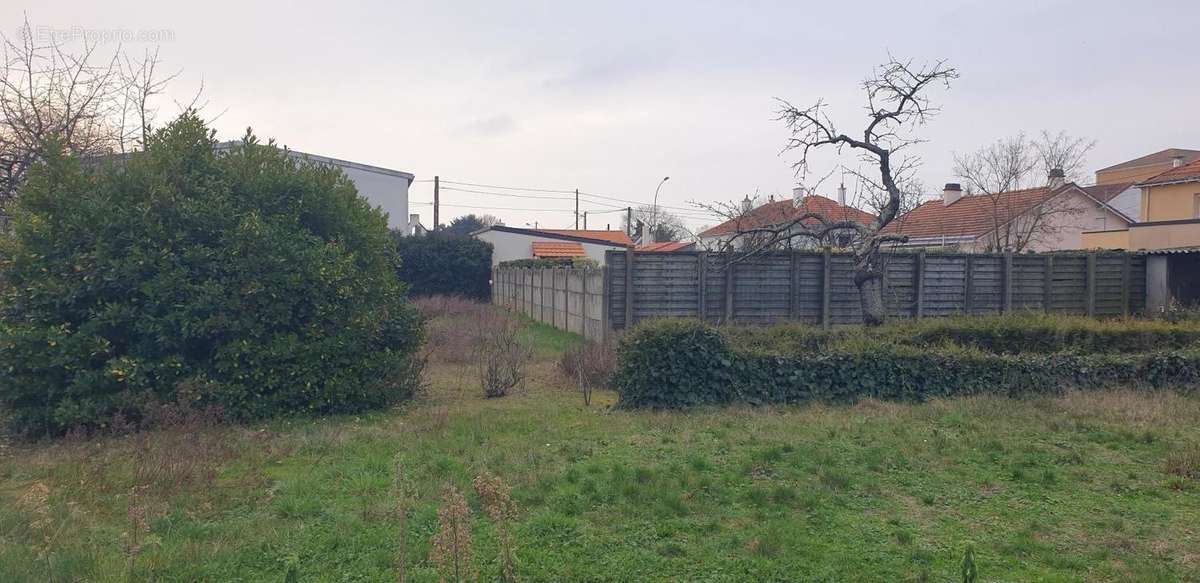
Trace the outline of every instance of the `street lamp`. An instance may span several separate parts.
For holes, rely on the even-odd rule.
[[[664,183],[669,180],[669,176],[666,176],[659,182],[655,192],[652,210],[651,224],[649,238],[650,243],[655,243],[656,242],[657,216],[658,212],[657,201],[658,195],[661,188]]]

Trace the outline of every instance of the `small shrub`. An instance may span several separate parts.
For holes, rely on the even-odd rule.
[[[424,236],[401,236],[396,232],[395,239],[401,262],[397,271],[398,278],[410,286],[410,292],[413,296],[454,295],[485,301],[491,297],[490,279],[491,275],[492,247],[490,243],[471,237],[455,236],[437,233]]]
[[[480,385],[486,397],[490,398],[503,397],[512,389],[521,384],[525,378],[526,365],[532,356],[532,345],[527,337],[523,324],[510,315],[492,307],[491,309],[478,311],[476,323],[479,334],[475,347],[475,355]]]
[[[595,342],[585,341],[564,351],[559,359],[558,368],[566,379],[576,384],[582,393],[585,405],[590,405],[592,392],[596,388],[610,387],[613,373],[616,366],[616,351],[613,342]]]

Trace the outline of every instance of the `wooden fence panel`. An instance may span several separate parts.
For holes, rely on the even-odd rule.
[[[1085,314],[1087,310],[1087,260],[1086,256],[1070,255],[1055,255],[1053,263],[1053,270],[1051,276],[1051,311],[1059,313],[1078,314]]]
[[[493,301],[551,325],[596,339],[649,317],[702,317],[713,323],[763,324],[793,319],[816,325],[846,325],[862,323],[858,290],[853,282],[853,260],[849,255],[811,252],[765,254],[728,264],[720,253],[642,253],[608,252],[605,270],[497,268],[493,274]],[[884,262],[884,301],[889,317],[917,317],[996,313],[1008,308],[1109,316],[1142,313],[1145,305],[1145,256],[1125,253],[1067,253],[1014,255],[898,252],[887,255]],[[626,269],[632,257],[633,271]]]
[[[752,324],[766,324],[787,319],[790,314],[791,269],[790,256],[782,255],[764,255],[735,263],[734,271],[733,321],[737,323]]]
[[[947,255],[927,254],[924,275],[924,293],[922,311],[925,316],[948,316],[963,313],[965,309],[966,289],[966,265],[967,259],[965,255]]]
[[[893,255],[886,258],[885,267],[885,280],[884,295],[885,305],[888,317],[912,317],[915,313],[917,260],[915,255],[907,254],[903,255]]]

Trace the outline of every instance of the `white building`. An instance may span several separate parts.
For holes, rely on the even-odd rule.
[[[565,258],[584,257],[592,259],[601,265],[605,265],[605,252],[609,250],[624,250],[632,246],[633,242],[623,231],[527,229],[496,225],[472,233],[473,237],[489,242],[493,247],[492,260],[493,268],[502,262],[522,259],[543,258]]]
[[[409,215],[409,189],[414,178],[413,174],[401,171],[292,150],[288,150],[288,155],[296,159],[340,168],[355,185],[359,194],[368,200],[372,206],[379,207],[388,215],[388,227],[394,229],[400,229],[406,235],[412,235],[414,228],[421,229],[418,215]],[[232,148],[238,142],[222,142],[215,147],[218,152]]]

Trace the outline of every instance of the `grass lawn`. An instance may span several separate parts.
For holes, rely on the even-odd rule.
[[[517,574],[521,581],[703,580],[708,581],[955,581],[967,541],[974,542],[980,581],[1200,581],[1200,480],[1168,473],[1169,459],[1200,451],[1200,397],[1117,391],[1025,400],[979,397],[912,405],[870,401],[851,406],[818,405],[663,412],[612,410],[615,394],[599,392],[591,408],[556,374],[554,359],[575,337],[543,327],[533,327],[538,343],[527,387],[503,399],[483,400],[470,367],[435,362],[428,394],[399,410],[355,418],[284,421],[192,431],[175,430],[73,443],[0,445],[0,581],[282,581],[291,564],[299,581],[395,581],[399,532],[397,500],[409,497],[405,561],[410,581],[438,581],[429,556],[441,487],[448,482],[467,493],[472,512],[475,563],[484,581],[499,576],[497,537],[471,489],[471,478],[486,469],[508,481],[521,511],[515,526]]]

